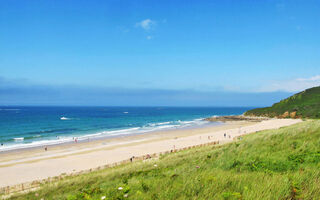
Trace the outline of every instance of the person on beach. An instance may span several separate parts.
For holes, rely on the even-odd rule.
[[[45,151],[47,151],[47,147],[45,147]]]
[[[224,133],[224,138],[226,138],[226,133]]]

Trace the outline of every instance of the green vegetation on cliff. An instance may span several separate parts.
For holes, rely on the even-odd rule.
[[[276,117],[280,117],[285,118],[289,117],[294,118],[320,118],[320,87],[315,87],[306,90],[302,92],[296,94],[286,99],[282,100],[278,103],[276,103],[270,107],[253,109],[246,112],[245,115],[250,116],[255,116]]]
[[[181,151],[163,156],[158,160],[152,160],[144,162],[137,162],[64,179],[51,184],[44,185],[37,191],[10,197],[15,200],[22,199],[52,199],[56,200],[61,199],[71,200],[78,199],[91,199],[95,200],[104,199],[207,199],[253,199],[319,199],[320,192],[320,120],[310,120],[282,129],[264,131],[245,136],[242,140],[220,146],[208,146]]]

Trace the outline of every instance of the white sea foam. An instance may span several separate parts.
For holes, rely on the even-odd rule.
[[[71,118],[63,117],[61,117],[60,120],[71,120]]]
[[[36,135],[32,137],[35,137],[33,138],[41,137],[41,135]]]
[[[16,141],[23,141],[24,139],[24,137],[21,137],[17,138],[12,138]]]
[[[2,110],[0,107],[0,111],[19,111],[21,109],[6,109],[2,108]]]
[[[163,125],[173,123],[169,121],[170,122],[164,122],[156,123],[156,125]]]
[[[148,126],[154,127],[157,126],[169,124],[174,122],[171,121],[167,121],[169,122],[164,122],[154,123],[150,123],[146,125]]]
[[[66,139],[60,140],[62,139],[56,140],[48,140],[34,141],[30,143],[17,144],[9,145],[4,145],[0,147],[0,152],[3,151],[7,151],[11,150],[22,149],[36,147],[46,146],[49,145],[60,144],[73,141],[71,137],[70,139]]]
[[[48,140],[35,141],[28,143],[19,143],[8,145],[0,146],[0,151],[5,151],[17,149],[46,146],[49,145],[60,144],[70,142],[74,142],[75,138],[79,141],[84,141],[90,139],[96,139],[104,137],[112,137],[128,135],[136,134],[140,134],[150,132],[160,131],[186,127],[203,125],[210,122],[201,119],[196,119],[192,121],[172,121],[153,123],[147,124],[146,126],[129,128],[117,130],[111,130],[99,132],[91,134],[84,135],[62,136],[58,136],[54,139]],[[15,141],[23,141],[25,138],[14,138]],[[61,120],[70,119],[68,118],[64,119]]]
[[[179,123],[184,124],[188,124],[196,122],[194,121],[180,121],[179,119]]]

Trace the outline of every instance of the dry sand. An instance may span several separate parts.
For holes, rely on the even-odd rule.
[[[301,121],[297,119],[273,119],[260,122],[228,122],[223,125],[192,129],[166,131],[146,134],[109,139],[99,140],[84,143],[50,146],[46,152],[41,148],[2,153],[0,155],[0,187],[18,184],[60,175],[63,173],[71,173],[98,167],[128,159],[133,156],[139,156],[173,150],[196,145],[217,141],[223,143],[232,141],[234,137],[245,134],[254,133],[254,132],[269,129],[275,129],[297,123]],[[226,132],[227,138],[223,137]]]

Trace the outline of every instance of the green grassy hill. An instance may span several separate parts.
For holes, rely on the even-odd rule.
[[[185,199],[279,199],[319,199],[320,195],[320,121],[314,120],[275,130],[263,131],[243,137],[243,139],[239,141],[220,146],[209,146],[187,150],[165,155],[158,160],[152,160],[145,162],[137,162],[73,177],[68,178],[52,184],[44,185],[37,191],[12,197],[11,199],[52,199],[56,200],[61,199],[73,200],[78,199],[92,199],[97,200],[104,196],[108,199]],[[124,188],[119,191],[119,187]]]
[[[250,116],[257,116],[276,117],[280,117],[285,118],[289,117],[296,118],[296,117],[303,118],[320,118],[320,87],[314,87],[301,92],[294,95],[277,103],[270,107],[253,109],[246,112],[245,115]]]

